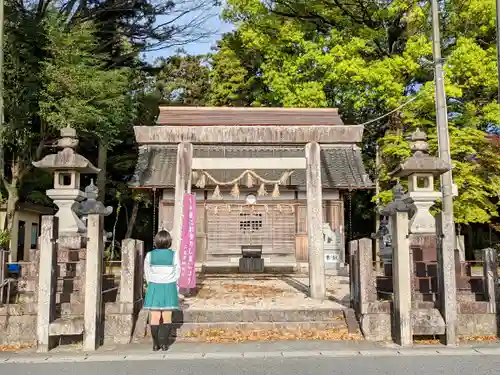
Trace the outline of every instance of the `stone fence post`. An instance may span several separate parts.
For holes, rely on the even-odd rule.
[[[366,314],[368,311],[368,304],[376,301],[376,293],[375,276],[373,270],[372,240],[368,238],[363,238],[358,241],[359,273],[359,310],[361,314]]]
[[[359,268],[358,245],[358,240],[354,240],[349,242],[349,260],[350,282],[350,305],[355,311],[357,314],[359,311]]]
[[[54,216],[43,216],[41,223],[40,248],[39,274],[38,285],[37,344],[37,350],[40,352],[48,352],[51,348],[51,339],[49,333],[49,325],[54,319],[55,311],[57,254],[58,218]]]
[[[121,270],[120,293],[120,302],[134,305],[139,300],[142,298],[143,259],[143,254],[144,248],[143,241],[128,238],[122,241],[122,257]]]
[[[103,267],[104,243],[102,234],[104,227],[104,219],[102,215],[96,214],[90,214],[88,217],[88,235],[86,261],[85,290],[84,319],[85,329],[83,347],[84,351],[95,351],[99,346],[102,336],[103,321],[102,304],[102,287]]]
[[[484,284],[485,296],[488,302],[488,313],[496,313],[497,294],[498,284],[498,272],[497,255],[495,250],[491,248],[487,248],[483,250],[484,252],[484,261],[483,266]]]
[[[412,308],[412,261],[410,253],[409,237],[409,231],[408,208],[401,200],[400,204],[394,204],[391,216],[393,239],[393,278],[392,276],[394,298],[393,303],[394,318],[396,331],[396,341],[399,345],[404,346],[412,345],[413,341],[413,330],[411,314]]]

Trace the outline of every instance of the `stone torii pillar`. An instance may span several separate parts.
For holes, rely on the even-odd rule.
[[[307,205],[308,246],[309,258],[309,286],[311,299],[325,299],[326,293],[324,246],[323,229],[322,194],[320,145],[316,142],[312,142],[307,144],[305,148],[306,160],[306,183]]]

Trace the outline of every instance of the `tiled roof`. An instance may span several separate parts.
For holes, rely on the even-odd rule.
[[[359,148],[353,145],[347,146],[337,145],[333,146],[321,145],[322,183],[324,188],[359,189],[373,188],[373,184],[366,173]],[[176,161],[177,149],[176,145],[141,145],[139,149],[139,154],[135,174],[130,183],[131,187],[170,188],[175,186]],[[193,145],[193,157],[228,158],[269,158],[304,157],[305,153],[303,146],[263,146],[227,145],[223,146]],[[219,181],[229,181],[241,174],[242,170],[209,170],[210,174]],[[306,186],[306,175],[305,170],[295,170],[290,179],[290,186]],[[257,174],[269,180],[279,180],[284,170],[259,170]]]
[[[191,107],[187,106],[177,107],[171,107],[167,106],[159,108],[160,112],[157,122],[158,125],[192,125],[190,126],[225,125],[243,126],[248,125],[259,126],[272,125],[295,126],[325,125],[327,126],[344,125],[337,109],[333,108],[280,108],[258,107]]]

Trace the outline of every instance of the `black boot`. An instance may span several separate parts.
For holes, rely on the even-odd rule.
[[[161,349],[166,352],[169,348],[170,344],[171,324],[162,324],[161,327],[161,339],[160,344],[161,342]]]
[[[150,325],[151,334],[153,342],[153,351],[158,351],[160,348],[159,332],[160,326],[158,325]]]

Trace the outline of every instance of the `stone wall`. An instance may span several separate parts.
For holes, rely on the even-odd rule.
[[[29,252],[29,260],[25,262],[11,263],[14,267],[19,269],[20,272],[11,272],[5,276],[11,281],[4,288],[3,300],[0,303],[0,345],[8,345],[31,344],[36,343],[37,296],[38,290],[38,274],[39,254],[35,249]]]
[[[88,248],[72,251],[55,246],[56,257],[49,268],[54,271],[52,277],[45,277],[41,283],[45,286],[42,293],[52,293],[52,297],[43,301],[52,300],[54,304],[47,310],[45,304],[43,308],[47,317],[44,329],[38,330],[37,318],[41,311],[38,302],[39,297],[40,267],[44,259],[40,259],[40,254],[48,254],[38,249],[30,253],[30,261],[19,264],[21,271],[10,283],[11,292],[8,301],[6,287],[3,300],[0,304],[0,345],[40,344],[40,331],[49,337],[78,334],[78,320],[84,321],[86,310],[85,289],[88,285],[88,276],[86,272]],[[144,251],[142,241],[127,239],[122,243],[122,259],[118,270],[111,272],[103,266],[103,273],[95,276],[104,280],[97,291],[102,301],[102,312],[97,314],[102,324],[100,343],[117,343],[122,344],[131,342],[137,317],[142,305],[143,283],[143,267]],[[54,244],[56,239],[50,238],[44,244]],[[80,332],[85,338],[85,331]],[[39,241],[43,247],[44,241]],[[92,246],[91,240],[87,246]],[[103,249],[98,252],[104,254]],[[45,234],[52,232],[46,230]]]
[[[397,281],[389,277],[376,274],[372,259],[372,242],[369,238],[349,242],[351,278],[351,304],[355,311],[359,320],[361,329],[366,339],[377,341],[393,340],[397,331],[394,317],[393,292],[387,288]],[[456,275],[458,288],[457,297],[457,336],[495,336],[499,334],[497,322],[497,305],[496,294],[497,276],[496,257],[492,249],[485,249],[483,256],[484,261],[482,275],[471,275],[471,267],[467,267],[467,262],[460,262],[458,252],[456,256],[458,266]],[[415,285],[418,281],[418,277],[413,273],[412,278],[413,291],[411,297],[411,322],[413,335],[441,335],[445,333],[446,325],[441,313],[438,291],[433,291],[435,301],[425,301],[427,294],[421,293]]]

